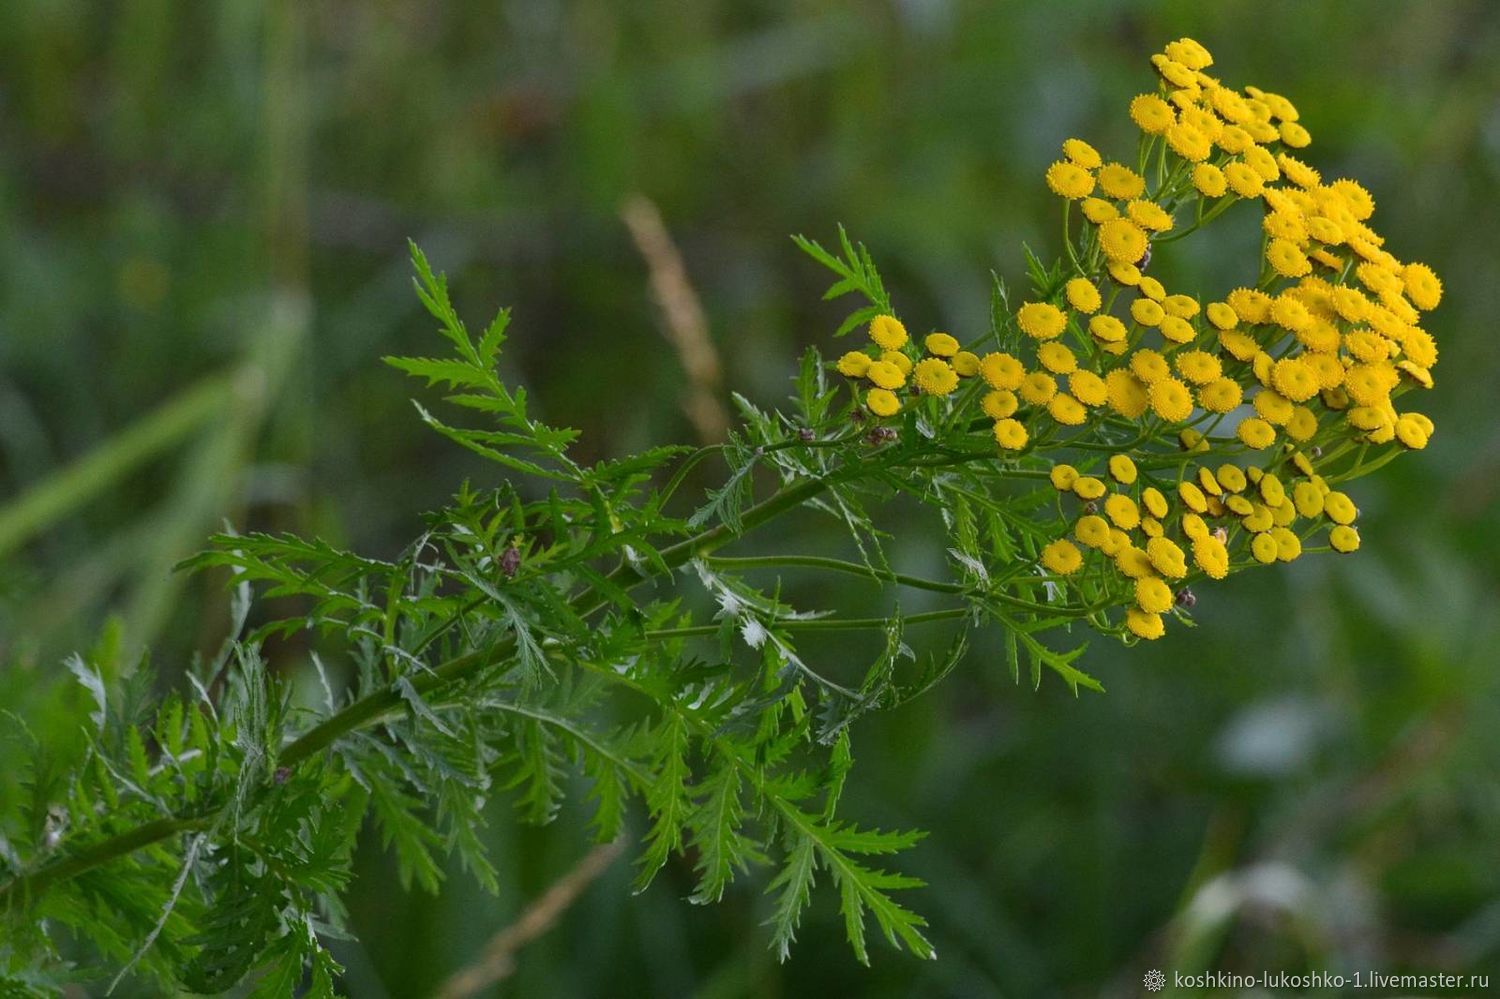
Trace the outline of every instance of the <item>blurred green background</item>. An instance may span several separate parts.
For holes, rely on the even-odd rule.
[[[1435,265],[1448,290],[1429,326],[1442,350],[1437,389],[1420,401],[1439,426],[1432,446],[1355,485],[1365,549],[1239,577],[1199,594],[1198,627],[1132,651],[1096,642],[1084,662],[1111,692],[1074,701],[1059,684],[1014,688],[991,635],[936,694],[859,730],[847,813],[863,822],[933,831],[905,864],[932,884],[912,900],[931,919],[935,964],[878,951],[872,971],[854,964],[829,897],[818,898],[792,960],[779,966],[765,946],[763,884],[748,878],[717,908],[690,907],[686,869],[670,870],[639,897],[618,860],[547,936],[526,947],[503,991],[517,995],[1136,995],[1144,969],[1500,971],[1500,529],[1500,430],[1493,415],[1500,374],[1500,5],[1473,2],[1135,3],[544,2],[8,0],[0,30],[0,708],[59,674],[61,654],[92,643],[108,615],[169,674],[222,638],[228,614],[223,582],[169,571],[219,525],[312,533],[375,555],[396,552],[465,476],[491,482],[494,472],[422,429],[407,399],[417,390],[377,358],[433,345],[409,285],[404,238],[415,237],[450,277],[471,321],[503,302],[516,307],[506,374],[529,385],[543,417],[584,430],[580,452],[590,459],[698,434],[682,408],[686,379],[620,206],[635,194],[657,204],[703,305],[725,385],[774,406],[804,345],[828,346],[840,311],[817,300],[827,280],[785,238],[794,231],[826,239],[841,221],[870,245],[905,316],[966,335],[984,323],[990,269],[1021,280],[1021,243],[1056,251],[1057,209],[1039,178],[1063,138],[1080,134],[1108,152],[1134,150],[1127,99],[1153,85],[1146,57],[1182,33],[1207,44],[1226,83],[1263,85],[1295,100],[1314,136],[1309,161],[1369,186],[1395,253]],[[373,841],[349,903],[361,941],[336,944],[355,996],[424,996],[589,849],[576,824],[520,829],[499,799],[490,831],[506,887],[491,899],[454,874],[441,898],[403,894]],[[1212,292],[1254,276],[1249,211],[1152,265],[1171,287]],[[846,543],[829,524],[808,520],[738,550],[840,553]],[[800,586],[797,601],[878,614],[890,595]],[[902,563],[939,567],[941,536],[912,528],[893,543]],[[275,649],[283,670],[302,669],[306,648]],[[849,647],[807,647],[854,670]]]

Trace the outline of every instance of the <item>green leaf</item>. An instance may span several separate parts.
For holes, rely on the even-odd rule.
[[[801,914],[809,902],[815,881],[817,858],[815,841],[809,836],[794,836],[784,864],[779,872],[768,885],[767,892],[776,896],[773,914],[767,923],[773,930],[771,945],[780,960],[785,961],[790,955],[790,948],[800,924]]]
[[[383,847],[393,850],[397,860],[399,881],[407,889],[414,883],[430,893],[436,894],[444,875],[433,855],[433,849],[441,843],[441,838],[418,813],[422,800],[407,793],[391,780],[384,779],[370,782],[370,802]]]
[[[639,869],[635,884],[638,891],[647,888],[670,855],[682,850],[684,826],[694,808],[689,788],[691,771],[687,761],[688,733],[686,723],[674,710],[665,716],[653,737],[657,750],[652,762],[656,776],[645,795],[651,822],[645,841],[645,850],[637,863]]]
[[[697,852],[698,885],[691,899],[699,903],[718,902],[737,871],[743,872],[752,861],[764,860],[755,844],[743,834],[744,812],[741,800],[742,781],[738,763],[730,760],[700,783],[697,789],[702,796],[699,806],[686,822],[691,830],[690,843]]]
[[[386,356],[382,360],[387,364],[410,375],[426,379],[428,386],[440,384],[455,387],[489,388],[493,383],[493,378],[484,371],[462,360],[434,358]]]

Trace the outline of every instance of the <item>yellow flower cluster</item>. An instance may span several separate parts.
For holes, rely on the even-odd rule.
[[[957,339],[947,333],[937,332],[928,334],[923,340],[924,352],[914,359],[910,339],[905,327],[896,317],[880,314],[869,325],[869,335],[873,345],[879,352],[875,357],[865,351],[848,351],[836,362],[837,371],[848,377],[867,381],[869,386],[864,395],[865,406],[877,417],[892,417],[902,409],[900,391],[909,387],[924,395],[941,397],[950,395],[959,387],[960,379],[978,375],[980,368],[980,357],[961,348]]]
[[[879,418],[896,415],[907,384],[925,396],[947,396],[969,375],[986,383],[978,404],[1003,454],[1070,450],[1097,459],[1111,450],[1105,475],[1082,474],[1072,463],[1051,463],[1052,485],[1075,497],[1081,508],[1067,535],[1043,547],[1038,560],[1048,573],[1129,595],[1122,628],[1141,638],[1157,638],[1178,601],[1174,588],[1199,576],[1217,579],[1244,565],[1293,560],[1314,532],[1328,527],[1327,547],[1345,553],[1358,548],[1354,503],[1330,484],[1375,466],[1381,445],[1423,449],[1434,429],[1428,417],[1395,404],[1408,389],[1431,387],[1437,347],[1420,322],[1442,299],[1442,283],[1428,266],[1398,260],[1372,225],[1374,199],[1353,179],[1323,180],[1318,171],[1293,154],[1312,142],[1291,101],[1256,87],[1231,89],[1208,72],[1214,61],[1203,45],[1181,38],[1151,58],[1160,85],[1130,101],[1129,114],[1142,133],[1134,165],[1110,161],[1082,139],[1068,139],[1044,176],[1048,188],[1063,200],[1068,239],[1064,273],[1015,310],[1016,346],[977,357],[945,333],[925,339],[927,358],[914,359],[903,325],[891,315],[875,318],[868,332],[880,355],[851,351],[837,363],[841,373],[869,382],[864,405]],[[1243,200],[1260,205],[1264,237],[1258,280],[1213,300],[1169,290],[1148,272],[1153,245],[1187,236]]]

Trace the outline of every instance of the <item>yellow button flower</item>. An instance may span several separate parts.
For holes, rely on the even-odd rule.
[[[1107,522],[1101,516],[1090,514],[1080,518],[1075,526],[1075,536],[1080,543],[1092,548],[1102,549],[1109,545],[1111,538],[1111,531]]]
[[[908,339],[907,331],[902,323],[893,316],[885,315],[878,315],[872,319],[869,325],[869,335],[871,340],[884,350],[896,350],[905,344]]]
[[[1079,426],[1087,421],[1087,410],[1078,400],[1063,392],[1059,392],[1050,399],[1046,404],[1049,415],[1060,424],[1066,426]]]
[[[910,375],[913,367],[913,361],[904,352],[891,350],[882,353],[878,360],[895,366],[904,375]]]
[[[1193,411],[1193,398],[1191,392],[1184,383],[1173,377],[1165,377],[1152,382],[1148,385],[1148,400],[1153,411],[1163,419],[1169,422],[1180,422],[1189,418]]]
[[[1107,465],[1110,476],[1120,483],[1126,485],[1133,484],[1137,479],[1138,471],[1132,459],[1127,454],[1114,454],[1109,457]]]
[[[1094,176],[1087,170],[1068,160],[1061,160],[1052,164],[1046,172],[1045,179],[1048,186],[1054,193],[1066,199],[1077,200],[1088,196],[1094,190],[1095,182]]]
[[[1091,314],[1097,311],[1102,303],[1100,293],[1093,283],[1087,279],[1079,277],[1071,279],[1065,284],[1065,295],[1071,307],[1080,312],[1087,314]]]
[[[1328,537],[1330,546],[1336,551],[1342,553],[1352,553],[1360,547],[1360,539],[1356,529],[1347,525],[1337,525],[1330,530]]]
[[[1178,484],[1178,494],[1183,503],[1191,510],[1201,514],[1207,510],[1207,499],[1200,487],[1192,481],[1184,480]]]
[[[1095,338],[1106,343],[1123,341],[1127,335],[1126,326],[1117,318],[1110,315],[1097,315],[1090,319],[1088,326],[1090,334]]]
[[[879,417],[889,417],[895,415],[900,409],[900,401],[894,393],[882,388],[872,388],[866,394],[865,400],[867,408],[875,415]]]
[[[1200,350],[1178,353],[1174,360],[1178,373],[1187,381],[1196,385],[1205,385],[1219,379],[1222,374],[1222,366],[1219,360],[1211,354]]]
[[[1199,389],[1198,396],[1198,403],[1205,410],[1217,413],[1228,413],[1240,405],[1243,397],[1243,390],[1237,382],[1227,378],[1218,378]]]
[[[1143,415],[1149,406],[1149,401],[1145,384],[1130,372],[1120,369],[1114,369],[1107,374],[1105,379],[1110,407],[1128,419],[1136,419]]]
[[[1173,229],[1173,216],[1154,202],[1137,199],[1129,202],[1126,210],[1129,218],[1144,229],[1154,232],[1165,232]]]
[[[1116,527],[1128,531],[1137,528],[1141,521],[1139,510],[1135,502],[1128,496],[1118,493],[1108,496],[1104,501],[1104,513]]]
[[[1299,515],[1308,518],[1316,517],[1323,513],[1324,507],[1324,495],[1314,484],[1309,481],[1294,483],[1292,495],[1294,504]]]
[[[984,414],[994,420],[1000,420],[1014,415],[1018,407],[1019,403],[1015,394],[1008,390],[992,390],[985,395],[981,401],[981,409]]]
[[[1168,363],[1160,353],[1149,349],[1140,349],[1133,353],[1129,360],[1130,371],[1142,382],[1148,384],[1170,377],[1171,369]]]
[[[1062,147],[1064,154],[1070,161],[1087,170],[1097,169],[1102,163],[1102,158],[1096,149],[1084,140],[1076,138],[1069,138],[1063,142]]]
[[[843,375],[854,378],[864,377],[873,360],[868,355],[860,351],[849,351],[841,356],[837,364],[837,370]]]
[[[1145,179],[1129,168],[1121,164],[1113,162],[1106,165],[1099,170],[1097,178],[1099,189],[1112,198],[1123,200],[1129,200],[1140,196],[1145,190]]]
[[[1144,578],[1152,575],[1154,571],[1150,557],[1146,551],[1133,545],[1127,545],[1118,551],[1114,557],[1115,564],[1119,571],[1128,578],[1137,579]]]
[[[943,396],[950,394],[957,388],[959,380],[957,374],[945,360],[935,357],[921,360],[915,366],[913,373],[913,383],[918,391],[928,395]]]
[[[1067,374],[1077,369],[1078,365],[1076,357],[1066,345],[1054,341],[1042,344],[1038,349],[1038,359],[1042,366],[1053,373],[1062,374]]]
[[[1147,543],[1146,552],[1155,571],[1168,578],[1181,578],[1187,571],[1185,554],[1176,543],[1165,537],[1153,537]]]
[[[1206,533],[1194,539],[1192,545],[1194,564],[1212,579],[1223,579],[1229,574],[1230,556],[1225,544],[1211,533]]]
[[[1278,477],[1273,474],[1266,473],[1261,476],[1256,485],[1260,496],[1267,506],[1274,508],[1279,507],[1286,499],[1285,489]]]
[[[1157,326],[1165,316],[1165,312],[1160,304],[1148,298],[1139,298],[1130,304],[1130,313],[1135,322],[1143,326],[1152,327]]]
[[[1275,428],[1263,419],[1252,417],[1242,420],[1238,427],[1236,433],[1242,443],[1255,450],[1262,450],[1272,445],[1275,440]]]
[[[1275,524],[1275,516],[1271,509],[1260,503],[1252,503],[1250,513],[1244,517],[1243,524],[1247,531],[1262,532],[1269,531]]]
[[[1025,366],[1016,358],[1006,353],[989,353],[980,360],[980,374],[992,388],[1013,391],[1019,389],[1025,376]]]
[[[1226,491],[1233,493],[1238,493],[1244,490],[1247,484],[1243,470],[1236,465],[1228,464],[1223,464],[1215,471],[1215,478]]]
[[[924,337],[924,346],[928,352],[939,357],[950,358],[957,354],[960,346],[956,338],[947,333],[935,332]]]
[[[1163,613],[1171,609],[1176,601],[1171,589],[1161,578],[1149,576],[1136,580],[1134,587],[1136,603],[1143,611],[1153,614]]]
[[[1019,450],[1025,447],[1028,441],[1029,437],[1025,428],[1020,422],[1012,418],[995,421],[993,431],[997,444],[1004,450]]]
[[[1272,372],[1272,381],[1278,393],[1295,402],[1304,402],[1316,395],[1321,387],[1315,369],[1301,357],[1281,359],[1275,362]]]
[[[1092,371],[1080,368],[1069,375],[1069,388],[1074,397],[1087,406],[1102,406],[1108,401],[1108,389],[1104,380]]]
[[[1051,303],[1033,302],[1024,304],[1017,312],[1017,325],[1026,333],[1034,338],[1044,340],[1056,338],[1066,329],[1066,315]]]
[[[1176,114],[1171,105],[1155,94],[1142,94],[1133,99],[1129,107],[1129,116],[1143,132],[1153,135],[1160,135],[1176,123]]]
[[[1026,375],[1019,386],[1019,393],[1022,399],[1033,405],[1042,405],[1049,401],[1057,392],[1057,384],[1054,377],[1042,371],[1035,371]]]
[[[1198,163],[1193,169],[1191,175],[1191,181],[1196,190],[1205,197],[1214,198],[1222,197],[1227,191],[1228,187],[1226,177],[1220,168],[1210,163]]]
[[[1232,307],[1224,302],[1212,302],[1205,309],[1205,315],[1211,325],[1220,330],[1232,330],[1237,324],[1239,319]]]
[[[1086,219],[1096,225],[1119,217],[1119,211],[1112,202],[1095,197],[1090,197],[1082,200],[1081,209]]]
[[[1264,189],[1265,180],[1253,169],[1243,162],[1232,162],[1222,167],[1225,180],[1229,189],[1242,198],[1255,198],[1260,196]]]
[[[1427,446],[1430,432],[1426,425],[1420,420],[1416,418],[1417,414],[1406,414],[1396,419],[1394,427],[1396,439],[1406,448],[1419,451]]]
[[[1289,240],[1277,238],[1271,240],[1266,249],[1266,260],[1277,273],[1285,277],[1299,277],[1311,273],[1311,265],[1305,253],[1294,243]]]
[[[1164,134],[1166,141],[1172,150],[1184,159],[1196,163],[1207,159],[1213,151],[1210,138],[1193,126],[1181,120],[1176,125],[1169,127]]]
[[[1148,244],[1145,232],[1136,224],[1126,219],[1115,219],[1104,222],[1099,228],[1099,244],[1105,254],[1111,261],[1135,264],[1144,257]]]
[[[1274,527],[1270,533],[1276,547],[1276,558],[1283,562],[1290,562],[1301,556],[1301,542],[1297,535],[1285,527]]]
[[[1352,524],[1357,515],[1357,509],[1352,501],[1345,493],[1338,491],[1331,491],[1324,497],[1325,513],[1328,518],[1337,524],[1344,525]]]
[[[1072,484],[1072,491],[1081,499],[1087,501],[1097,500],[1104,496],[1107,490],[1105,484],[1098,478],[1091,476],[1079,476]]]
[[[1410,263],[1403,269],[1402,278],[1407,295],[1414,306],[1424,311],[1431,311],[1439,305],[1442,297],[1443,287],[1440,280],[1430,267],[1421,263]]]
[[[879,388],[887,390],[893,390],[901,387],[905,384],[906,376],[899,367],[889,361],[879,360],[871,363],[866,369],[866,377]]]
[[[1165,634],[1165,627],[1159,614],[1149,613],[1137,607],[1130,607],[1126,609],[1125,621],[1127,629],[1138,637],[1148,640],[1157,640]]]
[[[1184,319],[1190,319],[1197,315],[1200,310],[1200,306],[1197,300],[1190,295],[1182,294],[1167,295],[1161,304],[1168,315]]]
[[[1060,575],[1069,575],[1075,572],[1082,566],[1083,558],[1078,548],[1066,539],[1058,539],[1051,542],[1044,547],[1041,554],[1041,563],[1047,570]]]

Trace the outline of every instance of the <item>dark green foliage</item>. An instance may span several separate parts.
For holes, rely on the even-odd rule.
[[[930,958],[923,921],[897,897],[922,883],[881,866],[921,837],[866,829],[837,814],[860,718],[918,696],[953,668],[966,644],[960,631],[947,655],[918,660],[904,641],[900,614],[880,623],[886,646],[853,686],[798,653],[799,629],[865,625],[794,607],[712,553],[738,535],[805,503],[836,519],[865,558],[847,567],[883,580],[882,534],[867,510],[900,494],[937,508],[952,530],[955,555],[977,578],[943,588],[965,602],[944,616],[1037,630],[1069,618],[1030,615],[987,591],[993,555],[1012,573],[1023,567],[1009,531],[1023,531],[1030,491],[997,486],[1003,463],[979,456],[970,426],[933,412],[911,415],[904,440],[869,441],[814,350],[801,359],[791,413],[768,412],[738,398],[745,426],[718,449],[658,448],[626,459],[581,466],[567,452],[575,434],[539,423],[496,370],[508,317],[504,311],[476,338],[457,316],[444,281],[412,247],[418,294],[453,351],[447,358],[387,358],[393,366],[453,391],[446,400],[500,429],[470,429],[421,414],[441,434],[525,478],[463,489],[393,561],[365,558],[314,538],[224,534],[185,567],[231,573],[237,631],[248,621],[251,596],[295,601],[303,611],[256,626],[191,675],[192,696],[150,703],[150,673],[101,656],[70,659],[88,721],[86,751],[65,765],[38,755],[28,769],[29,795],[1,815],[8,842],[0,901],[14,937],[9,965],[30,970],[58,957],[52,930],[68,928],[92,940],[102,966],[209,993],[251,980],[260,994],[329,994],[339,970],[321,941],[345,927],[341,903],[355,840],[368,820],[406,887],[438,891],[449,854],[486,890],[500,887],[483,838],[482,802],[503,791],[523,823],[553,822],[576,775],[586,781],[594,836],[614,839],[637,806],[646,824],[636,883],[643,889],[675,855],[692,858],[695,903],[716,902],[749,869],[771,866],[769,944],[785,957],[816,883],[833,886],[856,958],[868,962],[867,922],[894,946]],[[302,704],[265,669],[260,643],[309,630],[344,642],[353,699],[337,699],[319,659],[323,704]],[[876,308],[890,308],[870,253],[841,234],[841,259],[802,239],[798,244],[841,276],[832,293],[859,292]],[[673,577],[683,567],[719,608],[711,624],[696,624],[676,600],[639,603],[630,591],[651,577]],[[729,466],[725,481],[684,517],[667,512],[685,470],[713,451]],[[1093,683],[1023,631],[1027,654],[1075,685]]]

